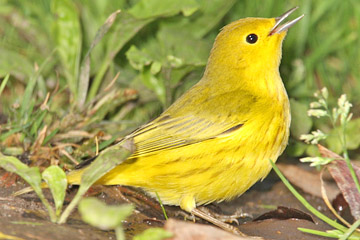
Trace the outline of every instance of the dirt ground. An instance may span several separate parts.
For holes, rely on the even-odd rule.
[[[314,222],[298,217],[291,217],[283,220],[277,219],[270,214],[269,219],[258,221],[252,221],[263,214],[272,211],[279,206],[289,207],[308,212],[278,179],[276,175],[272,173],[265,181],[258,183],[242,196],[230,202],[210,205],[211,210],[225,214],[232,214],[240,207],[243,212],[251,214],[252,218],[248,217],[240,220],[240,231],[252,236],[260,236],[266,239],[305,239],[309,240],[322,238],[303,233],[296,229],[302,227],[320,230],[331,229],[325,224],[314,217]],[[14,198],[10,196],[14,191],[24,188],[25,184],[19,181],[10,187],[1,186],[0,191],[0,233],[24,239],[48,240],[79,239],[115,239],[114,231],[102,231],[83,223],[77,211],[73,213],[67,223],[62,225],[51,223],[45,209],[35,194],[31,193]],[[95,187],[89,194],[97,196],[109,204],[120,204],[127,201],[135,202],[136,210],[124,223],[127,239],[131,239],[136,234],[150,227],[163,227],[165,220],[156,201],[146,200],[144,196],[134,193],[132,189],[112,187]],[[323,202],[320,198],[304,194],[309,202],[319,210],[331,216]],[[170,218],[185,219],[178,207],[165,207]],[[72,188],[68,193],[65,204],[68,204],[77,188]],[[207,223],[198,219],[196,223]],[[5,173],[0,171],[0,176]]]

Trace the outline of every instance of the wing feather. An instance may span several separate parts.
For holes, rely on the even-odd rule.
[[[149,154],[154,154],[160,151],[168,149],[179,148],[229,134],[238,129],[249,120],[252,111],[250,106],[254,106],[257,100],[251,93],[245,92],[238,89],[224,93],[206,93],[208,88],[196,85],[179,99],[161,115],[158,118],[143,126],[128,136],[133,138],[136,146],[136,152],[131,156],[136,157]],[[240,93],[242,97],[240,101],[233,102],[239,98]],[[199,87],[202,88],[199,94]]]
[[[215,122],[193,116],[189,116],[173,118],[169,114],[165,121],[161,121],[155,120],[142,127],[128,137],[134,137],[136,146],[136,150],[133,155],[134,158],[143,155],[152,154],[162,150],[177,148],[214,138],[224,133],[228,133],[229,130],[236,130],[235,127],[241,125],[237,122]],[[165,116],[161,116],[160,119]]]

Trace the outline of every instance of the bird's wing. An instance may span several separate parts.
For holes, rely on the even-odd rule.
[[[153,154],[161,150],[177,148],[219,137],[225,136],[241,128],[249,119],[254,105],[257,100],[249,93],[242,91],[240,92],[236,89],[230,92],[214,94],[209,97],[198,94],[196,87],[182,97],[166,111],[156,119],[138,129],[127,137],[133,138],[136,146],[136,150],[132,156],[135,157],[147,154]]]
[[[129,137],[134,138],[136,149],[132,157],[137,157],[143,155],[152,154],[162,150],[177,148],[222,136],[238,129],[243,125],[245,121],[240,122],[233,119],[227,119],[225,116],[214,119],[202,117],[198,115],[191,114],[183,116],[174,117],[168,114],[163,114],[158,118],[135,131]]]

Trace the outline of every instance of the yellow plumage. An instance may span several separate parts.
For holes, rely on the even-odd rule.
[[[289,134],[290,115],[288,97],[278,71],[280,62],[282,41],[286,34],[286,29],[297,21],[293,21],[290,25],[281,30],[278,25],[279,19],[245,18],[225,26],[216,38],[202,79],[156,119],[140,128],[124,139],[133,138],[136,148],[134,154],[99,180],[96,184],[111,185],[124,185],[140,187],[152,194],[157,193],[165,204],[178,205],[189,213],[199,205],[219,201],[228,200],[240,195],[256,182],[266,176],[271,168],[269,159],[275,161],[285,148]],[[77,170],[68,175],[69,183],[79,184],[83,170]],[[258,37],[256,43],[251,43],[251,38],[250,34],[254,34]]]

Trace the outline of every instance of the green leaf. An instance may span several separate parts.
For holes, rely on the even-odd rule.
[[[1,96],[1,95],[9,79],[10,75],[8,74],[7,74],[2,81],[0,87],[0,98]]]
[[[199,39],[203,37],[219,23],[223,18],[227,14],[237,1],[235,0],[229,0],[225,1],[221,0],[212,0],[210,5],[208,0],[198,0],[199,7],[199,11],[198,11],[201,15],[196,18],[191,20],[184,30],[190,33],[197,39]]]
[[[71,92],[76,96],[77,92],[77,88],[79,68],[82,40],[81,30],[78,13],[76,6],[73,1],[69,0],[52,0],[51,3],[51,10],[54,15],[55,19],[53,26],[53,30],[54,38],[61,61],[65,69],[66,78],[68,82]]]
[[[117,206],[107,206],[106,204],[95,198],[84,198],[79,204],[78,208],[81,215],[83,221],[95,227],[99,228],[103,230],[112,230],[116,228],[123,223],[121,222],[126,219],[131,214],[135,207],[129,204]]]
[[[189,16],[197,10],[199,6],[196,0],[140,0],[137,4],[128,11],[131,14],[135,17],[141,19],[151,18],[161,16],[169,16],[174,15],[180,12],[182,12],[185,16]]]
[[[106,53],[103,61],[92,83],[88,96],[88,100],[93,98],[98,91],[103,80],[104,76],[112,62],[113,59],[129,40],[135,36],[144,26],[159,18],[173,16],[181,12],[189,14],[199,7],[195,0],[187,0],[183,1],[179,0],[170,1],[170,0],[165,1],[159,0],[142,0],[137,2],[134,6],[127,11],[123,11],[117,18],[112,29],[111,29],[107,35]]]
[[[54,130],[49,133],[51,134],[46,135],[45,139],[44,140],[42,145],[46,145],[60,130],[60,128],[55,128]]]
[[[41,176],[40,171],[38,167],[32,167],[30,168],[25,164],[15,157],[10,156],[6,156],[0,153],[0,167],[4,168],[6,171],[15,173],[17,174],[25,180],[37,193],[42,191],[41,188]]]
[[[29,77],[33,75],[34,71],[33,66],[30,59],[22,55],[18,52],[7,49],[0,46],[0,75],[11,73],[21,74],[26,75],[23,77]]]
[[[21,119],[22,123],[26,123],[30,116],[33,109],[33,106],[34,102],[30,100],[32,100],[33,92],[35,88],[37,81],[38,75],[39,74],[35,73],[34,74],[29,80],[26,86],[26,87],[20,108]]]
[[[156,61],[154,61],[151,65],[150,69],[150,73],[153,75],[154,75],[160,72],[162,67],[162,64],[160,62]]]
[[[129,62],[134,69],[142,71],[144,68],[144,66],[147,66],[151,64],[152,62],[152,58],[143,51],[140,51],[136,46],[132,45],[128,51],[126,52],[126,56],[129,61]]]
[[[349,122],[346,126],[346,145],[348,149],[352,150],[357,149],[360,145],[360,134],[356,134],[356,133],[360,133],[360,117]]]
[[[174,23],[170,21],[169,22],[165,22],[160,25],[160,28],[157,34],[158,43],[152,48],[153,56],[160,49],[166,57],[164,64],[168,67],[180,67],[186,65],[199,66],[203,66],[206,64],[209,53],[211,46],[210,41],[200,41],[193,36],[192,33],[186,31],[184,32],[179,29],[186,29],[191,23],[181,26],[176,22]],[[178,63],[180,59],[181,64],[169,64],[176,59]]]
[[[35,120],[32,124],[30,131],[30,134],[35,137],[37,136],[39,130],[42,126],[43,125],[43,121],[47,114],[47,110],[42,110],[44,111],[41,111],[36,114],[37,116]]]
[[[106,54],[104,55],[104,59],[92,83],[88,96],[88,100],[93,98],[97,93],[102,82],[104,76],[112,62],[117,53],[121,50],[128,41],[132,38],[145,26],[154,20],[156,18],[140,19],[136,19],[131,15],[125,12],[121,12],[116,19],[113,27],[107,34],[107,45]]]
[[[347,123],[346,128],[346,145],[347,149],[353,150],[358,148],[360,145],[360,134],[355,134],[360,132],[360,118],[357,118]],[[335,127],[337,128],[332,129],[325,141],[328,146],[328,148],[335,152],[336,153],[340,154],[342,151],[342,146],[339,134],[340,130],[341,131],[340,127]]]
[[[165,104],[166,98],[166,91],[164,81],[161,77],[162,76],[156,76],[151,74],[151,70],[150,67],[148,67],[144,69],[140,74],[141,79],[145,86],[154,91],[157,96],[162,103]]]
[[[294,157],[298,157],[302,156],[308,147],[309,145],[299,141],[293,141],[292,143],[291,141],[286,149],[286,153]]]
[[[56,215],[58,216],[60,215],[63,204],[65,197],[67,185],[67,180],[65,172],[58,166],[54,165],[45,169],[42,174],[42,178],[44,179],[51,191],[54,200],[56,211]]]
[[[6,155],[14,156],[23,154],[24,152],[24,151],[23,147],[7,147],[3,149],[3,153]]]
[[[78,93],[78,97],[77,101],[80,108],[84,105],[88,91],[88,89],[90,78],[90,54],[96,45],[98,45],[101,40],[109,30],[110,28],[113,24],[117,16],[120,12],[120,10],[117,10],[110,15],[105,22],[99,29],[96,34],[85,57],[83,62],[81,65],[81,69],[79,79]]]
[[[162,228],[149,228],[143,232],[135,236],[134,236],[133,240],[160,240],[169,238],[173,236],[173,234],[172,233],[167,231]]]
[[[36,88],[35,88],[37,84],[39,77],[41,73],[45,67],[49,62],[53,55],[54,51],[42,62],[42,63],[37,71],[35,71],[28,81],[21,104],[20,109],[20,114],[21,124],[24,125],[29,124],[28,120],[32,117],[32,113],[34,108],[35,103],[33,94]]]
[[[292,117],[290,129],[291,133],[295,138],[299,139],[302,134],[305,134],[309,132],[312,126],[312,121],[310,117],[307,114],[308,107],[307,104],[302,103],[293,99],[290,99],[291,111],[291,117]]]

